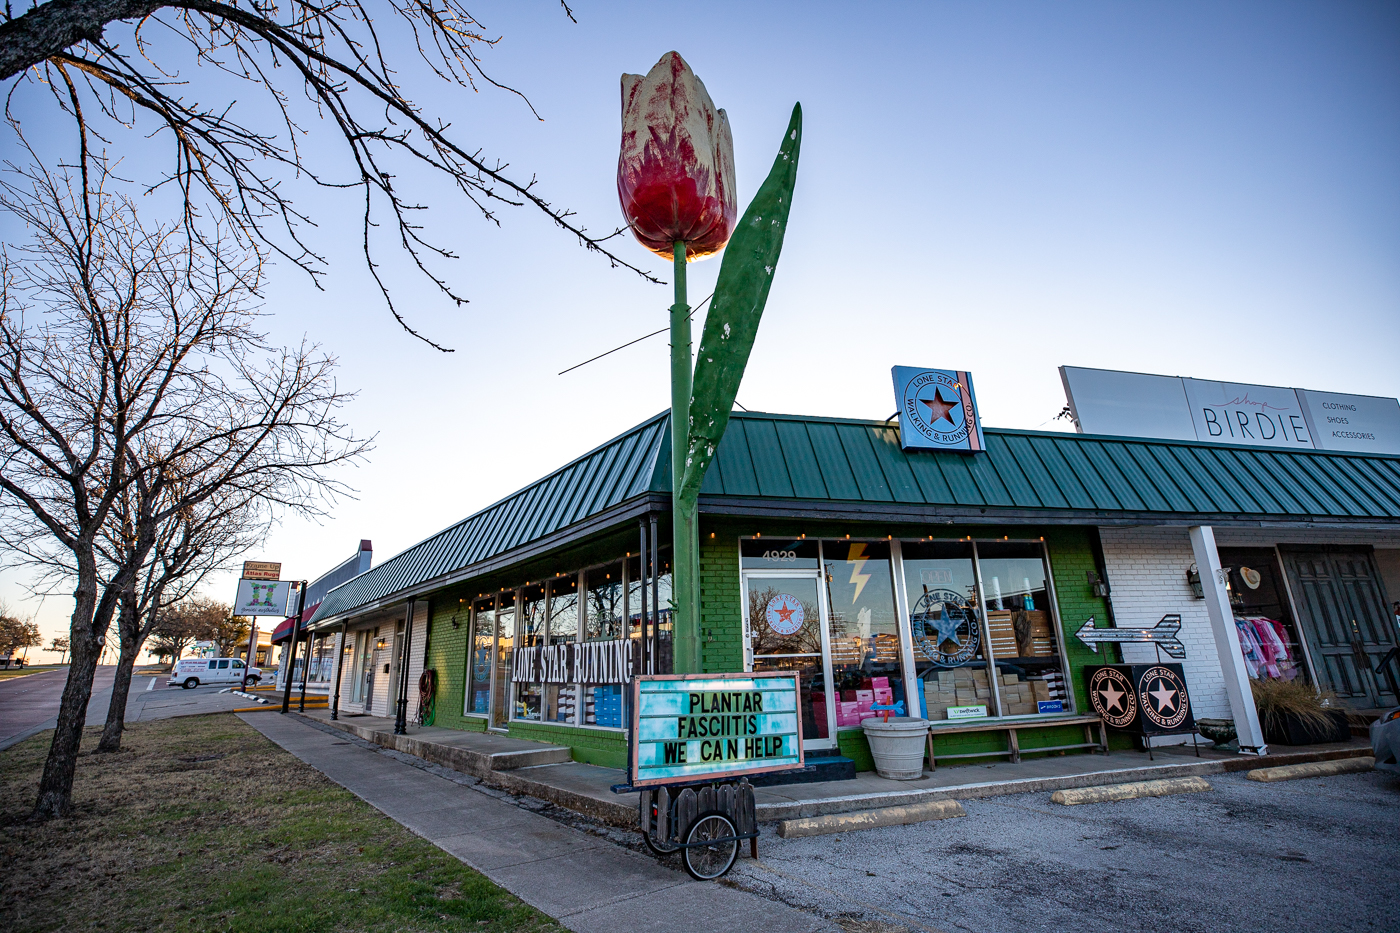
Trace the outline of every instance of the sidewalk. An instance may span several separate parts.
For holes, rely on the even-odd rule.
[[[470,778],[450,780],[413,766],[359,742],[348,742],[300,717],[245,713],[238,716],[271,740],[401,824],[486,875],[489,879],[578,933],[615,933],[621,929],[641,933],[732,933],[737,929],[759,933],[837,933],[837,928],[821,918],[727,886],[693,881],[680,871],[502,800]]]
[[[891,781],[870,772],[860,772],[854,780],[760,787],[755,790],[758,819],[770,821],[911,804],[934,799],[968,799],[1172,777],[1212,774],[1370,754],[1369,742],[1355,738],[1349,743],[1300,747],[1274,746],[1264,758],[1216,750],[1203,743],[1199,759],[1190,745],[1154,748],[1155,761],[1140,751],[1114,750],[1110,755],[1078,754],[1025,758],[1018,764],[1006,762],[941,767],[916,781]],[[626,782],[625,772],[572,761],[567,748],[489,734],[434,727],[409,726],[408,735],[393,735],[393,719],[357,715],[331,722],[327,711],[306,711],[305,716],[374,743],[480,778],[491,786],[545,800],[616,826],[635,826],[638,801],[637,794],[613,794],[610,786]]]

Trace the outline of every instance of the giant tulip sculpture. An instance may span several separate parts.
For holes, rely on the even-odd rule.
[[[796,104],[771,171],[737,226],[732,135],[725,112],[715,107],[703,84],[677,52],[669,52],[644,76],[622,76],[623,129],[617,181],[623,213],[641,245],[674,262],[675,300],[670,310],[672,387],[673,595],[677,614],[673,621],[675,673],[692,673],[701,671],[698,587],[698,494],[706,472],[724,434],[781,252],[795,182],[801,135],[801,107]],[[686,298],[686,263],[711,255],[726,247],[692,379],[690,313]]]

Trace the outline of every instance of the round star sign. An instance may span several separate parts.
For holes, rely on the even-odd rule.
[[[776,633],[783,636],[789,636],[796,633],[802,628],[804,620],[804,611],[801,603],[796,597],[789,594],[780,594],[770,599],[766,607],[765,618],[770,628]]]
[[[1183,683],[1171,667],[1155,666],[1146,670],[1139,679],[1138,691],[1143,699],[1142,711],[1150,721],[1162,729],[1172,729],[1182,724],[1189,711],[1189,700]]]

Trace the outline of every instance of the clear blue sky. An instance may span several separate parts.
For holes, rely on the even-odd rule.
[[[527,93],[544,121],[502,91],[467,92],[406,75],[410,96],[453,121],[460,139],[539,177],[542,192],[599,231],[620,223],[614,183],[619,127],[619,74],[644,71],[673,47],[688,59],[732,123],[742,203],[766,174],[792,102],[802,101],[806,128],[790,232],[740,400],[748,409],[879,418],[892,412],[891,364],[971,369],[986,425],[1043,428],[1065,402],[1055,367],[1069,364],[1400,396],[1400,6],[1376,3],[1125,3],[711,4],[675,6],[576,1],[577,26],[549,1],[474,6],[487,31],[504,37],[484,58],[494,77]],[[257,557],[283,561],[287,575],[314,577],[372,538],[379,561],[549,471],[668,405],[665,337],[661,336],[562,377],[559,370],[665,324],[669,291],[608,267],[532,212],[508,210],[496,230],[448,191],[426,187],[431,229],[465,257],[447,270],[473,303],[456,310],[404,274],[397,277],[412,324],[458,352],[443,356],[397,330],[356,259],[356,204],[308,194],[334,265],[325,293],[288,268],[275,269],[268,293],[269,328],[283,341],[309,334],[340,354],[342,384],[361,393],[349,413],[359,430],[380,435],[372,462],[346,476],[361,492],[321,525],[288,520]],[[691,266],[692,297],[708,295],[719,261]],[[41,615],[46,631],[62,629],[67,600],[50,600]],[[617,248],[669,278],[663,265],[630,240]],[[313,154],[333,165],[335,149],[313,143]],[[231,578],[209,591],[230,600]],[[0,593],[20,603],[14,579]]]

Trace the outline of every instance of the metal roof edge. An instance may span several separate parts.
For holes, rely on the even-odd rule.
[[[1400,527],[1400,518],[1387,521],[1369,515],[1355,518],[1303,515],[1272,516],[1254,513],[1234,514],[1062,508],[1035,509],[1000,506],[968,506],[920,505],[904,502],[872,502],[860,500],[782,499],[770,497],[744,497],[707,494],[698,499],[702,514],[718,517],[799,518],[822,520],[868,516],[869,520],[956,525],[1024,523],[1047,524],[1196,526],[1334,528],[1393,530]]]
[[[1006,436],[1035,436],[1059,439],[1182,446],[1248,451],[1253,452],[1315,454],[1353,458],[1376,458],[1400,460],[1400,454],[1376,452],[1369,453],[1311,448],[1286,448],[1228,444],[1208,441],[1093,434],[1032,429],[984,427],[983,432]],[[898,419],[868,419],[848,417],[786,414],[752,411],[735,411],[730,419],[764,419],[893,428],[898,426]],[[957,453],[957,451],[930,451],[928,453]]]
[[[439,589],[454,585],[520,561],[544,555],[551,551],[574,543],[609,526],[652,510],[654,506],[669,507],[670,493],[664,494],[664,502],[656,491],[649,491],[618,503],[610,508],[557,531],[486,559],[342,611],[321,619],[312,618],[308,626],[312,631],[336,624]]]
[[[337,590],[352,583],[364,575],[375,572],[390,572],[385,569],[421,546],[526,493],[601,451],[629,436],[643,430],[659,420],[669,417],[669,410],[665,410],[598,445],[541,477],[491,503],[403,548],[376,566],[328,590],[323,600],[328,599]]]

